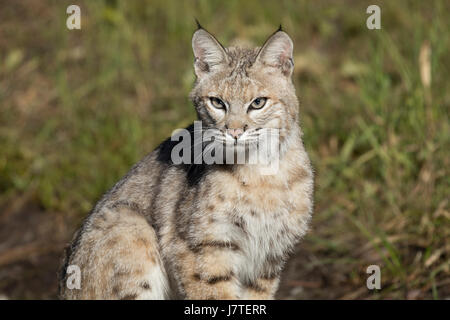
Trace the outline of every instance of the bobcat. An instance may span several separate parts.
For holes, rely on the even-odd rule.
[[[175,164],[172,157],[176,142],[168,139],[133,167],[96,205],[67,248],[59,280],[60,297],[64,299],[273,299],[278,286],[281,272],[288,255],[307,229],[313,206],[313,173],[303,145],[299,120],[298,103],[291,77],[293,70],[293,42],[281,28],[268,38],[262,47],[251,49],[235,47],[224,48],[214,36],[199,26],[192,39],[196,80],[190,96],[204,129],[213,129],[216,143],[226,143],[227,147],[250,141],[249,146],[244,145],[244,152],[255,153],[255,139],[262,139],[269,129],[276,129],[279,133],[278,167],[276,174],[263,174],[261,164],[227,164],[198,162]],[[81,289],[70,289],[66,286],[70,276],[66,271],[69,265],[79,266],[81,273]],[[187,130],[193,137],[198,130],[191,126]],[[243,151],[235,149],[234,156]],[[207,148],[201,143],[202,152]],[[196,148],[197,141],[190,146]]]

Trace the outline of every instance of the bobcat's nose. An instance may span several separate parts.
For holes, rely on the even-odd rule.
[[[227,129],[227,133],[233,137],[233,138],[237,140],[244,132],[244,130],[240,128],[236,129]]]

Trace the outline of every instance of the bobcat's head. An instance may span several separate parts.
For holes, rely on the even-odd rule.
[[[214,129],[214,139],[219,142],[251,146],[256,145],[255,141],[264,139],[264,135],[268,136],[277,129],[281,145],[287,141],[292,132],[298,132],[298,103],[291,77],[293,69],[293,44],[291,39],[281,28],[271,36],[267,40],[261,48],[246,49],[237,47],[223,47],[215,37],[201,27],[193,34],[192,45],[195,59],[194,64],[196,81],[190,96],[196,108],[199,117],[205,129]]]

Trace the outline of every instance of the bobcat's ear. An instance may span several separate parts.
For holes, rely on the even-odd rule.
[[[192,40],[192,45],[195,61],[194,59],[194,64],[195,74],[200,77],[218,68],[223,64],[228,64],[229,57],[224,48],[215,37],[202,28],[200,27],[194,34]]]
[[[293,43],[291,39],[288,34],[281,30],[281,25],[280,29],[273,34],[273,35],[269,37],[261,48],[258,54],[256,61],[268,66],[275,67],[279,68],[285,76],[290,76],[292,73],[294,65],[293,60]]]

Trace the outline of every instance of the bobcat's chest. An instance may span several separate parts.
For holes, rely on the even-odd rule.
[[[206,233],[213,237],[236,243],[240,250],[236,253],[235,274],[244,281],[253,280],[258,277],[271,276],[279,272],[289,252],[307,229],[312,204],[310,194],[311,178],[300,179],[292,183],[292,175],[285,174],[282,170],[279,175],[261,178],[257,176],[252,178],[251,173],[245,176],[239,175],[216,174],[210,188],[215,192],[211,195],[212,203],[207,202],[205,212],[209,212],[208,208],[214,208],[212,215],[217,224],[211,225],[206,224]]]
[[[280,268],[287,255],[300,236],[304,233],[307,221],[300,219],[295,207],[294,195],[287,189],[257,190],[249,191],[241,189],[235,205],[235,212],[234,217],[238,222],[235,229],[236,239],[242,251],[240,258],[237,265],[238,269],[237,272],[244,280],[266,275],[274,272]]]

